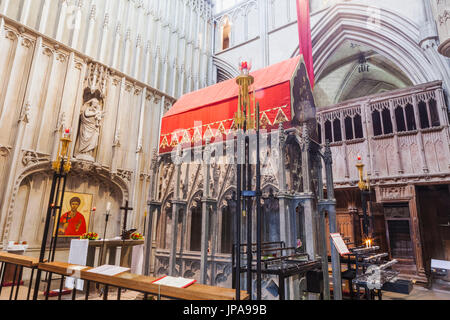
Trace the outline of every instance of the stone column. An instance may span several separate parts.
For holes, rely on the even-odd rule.
[[[132,187],[130,196],[131,200],[131,205],[134,209],[131,214],[130,219],[136,226],[138,222],[138,215],[139,209],[138,198],[137,194],[139,186],[139,180],[141,169],[141,162],[143,150],[143,133],[144,121],[146,112],[145,108],[147,93],[147,88],[144,88],[141,94],[141,99],[140,112],[138,133],[138,137],[136,145],[135,164],[135,168],[133,174]]]
[[[61,7],[56,30],[56,34],[55,39],[60,42],[62,41],[62,38],[65,25],[67,22],[66,18],[67,12],[68,3],[67,0],[62,0],[61,3]]]
[[[150,185],[147,206],[148,204],[148,217],[147,224],[146,228],[147,232],[145,236],[145,245],[144,268],[143,275],[150,275],[151,267],[152,252],[153,242],[153,229],[154,211],[156,210],[159,214],[161,210],[161,203],[157,202],[156,196],[157,192],[158,171],[158,154],[157,149],[154,149],[151,163],[150,172]]]
[[[210,196],[210,172],[211,150],[211,146],[209,145],[209,141],[206,141],[206,145],[203,154],[203,159],[202,163],[203,171],[203,186],[202,211],[202,223],[201,246],[200,276],[200,283],[206,284],[207,276],[207,264],[208,252],[209,242],[208,244],[210,230],[209,229],[210,222],[209,220],[210,216],[209,211],[209,203],[208,203]]]
[[[98,59],[101,61],[105,61],[106,57],[105,58],[106,52],[107,38],[109,26],[110,19],[111,1],[106,1],[105,8],[105,13],[102,27],[101,36],[98,55]]]
[[[0,5],[0,14],[6,15],[7,11],[9,7],[9,4],[10,0],[3,0],[1,4]]]
[[[50,0],[44,0],[44,2],[42,8],[41,15],[39,19],[39,23],[38,30],[40,33],[45,33],[45,28],[47,24],[48,15],[50,6]]]
[[[178,212],[184,204],[185,207],[186,202],[180,199],[180,187],[181,167],[182,163],[181,162],[174,165],[176,166],[174,185],[174,198],[172,201],[172,225],[170,226],[172,229],[172,236],[170,248],[169,267],[169,276],[177,276],[176,267],[177,244],[178,232]],[[181,155],[181,150],[178,148],[177,153],[180,158]]]
[[[27,22],[29,14],[31,1],[29,0],[22,0],[22,10],[20,15],[19,22],[25,25],[27,24]]]
[[[83,2],[82,0],[78,0],[77,7],[75,11],[75,19],[73,33],[70,42],[70,46],[75,49],[77,49],[78,41],[79,37],[81,20],[82,16],[82,12]]]
[[[91,11],[90,11],[88,27],[86,31],[86,36],[84,48],[84,52],[89,56],[93,56],[93,50],[94,46],[92,42],[92,39],[94,35],[95,30],[96,10],[96,5],[92,3]]]
[[[287,244],[289,243],[289,236],[287,231],[289,218],[289,213],[287,209],[287,202],[286,195],[287,197],[286,182],[286,172],[284,162],[284,148],[286,140],[284,129],[281,123],[278,132],[279,138],[278,145],[274,145],[273,147],[278,154],[278,171],[279,191],[278,200],[279,198],[280,221],[280,239]]]
[[[333,180],[332,161],[332,154],[330,146],[327,141],[324,154],[324,159],[326,170],[327,192],[328,201],[325,204],[326,211],[328,211],[329,223],[330,234],[338,232],[337,228],[336,213],[336,202],[334,192]],[[342,293],[341,272],[340,257],[338,252],[333,243],[333,241],[330,237],[330,243],[332,263],[333,283],[333,292],[334,300],[342,300]]]

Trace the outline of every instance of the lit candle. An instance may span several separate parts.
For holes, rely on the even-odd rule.
[[[108,202],[107,205],[106,210],[108,213],[111,209],[111,202]]]

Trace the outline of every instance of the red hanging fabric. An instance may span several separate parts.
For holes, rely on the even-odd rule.
[[[312,51],[311,25],[310,22],[310,13],[309,0],[297,0],[298,29],[299,29],[299,54],[303,55],[311,86],[311,88],[314,88],[315,81]]]

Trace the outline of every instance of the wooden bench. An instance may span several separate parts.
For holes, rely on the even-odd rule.
[[[90,282],[100,283],[106,286],[105,289],[104,299],[106,300],[109,286],[119,288],[118,295],[118,299],[120,299],[120,290],[125,289],[161,297],[184,300],[235,300],[235,290],[226,288],[216,287],[196,283],[186,288],[178,288],[153,284],[157,278],[133,274],[126,272],[113,276],[108,276],[90,272],[91,267],[87,267],[76,274],[78,278],[87,281],[86,300],[88,299]],[[57,262],[50,263],[40,263],[38,267],[40,270],[64,276],[61,281],[68,276],[73,276],[74,270],[70,268],[72,264]],[[241,290],[241,299],[248,300],[250,296],[245,292]],[[75,299],[75,294],[73,294],[71,299]],[[48,287],[47,291],[51,288]]]
[[[32,271],[29,284],[27,296],[28,301],[30,297],[31,288],[35,269],[38,267],[39,259],[5,252],[0,252],[0,261],[2,264],[0,271],[1,278],[0,285],[0,294],[1,294],[8,265],[15,266],[13,280],[9,300],[12,300],[16,279],[18,281],[14,300],[17,300],[20,287],[20,279],[22,278],[23,268],[30,268]]]

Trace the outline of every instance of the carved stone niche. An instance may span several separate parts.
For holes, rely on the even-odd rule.
[[[377,203],[388,202],[409,201],[414,197],[415,193],[414,186],[412,185],[406,185],[402,186],[388,186],[390,187],[379,186],[375,188],[376,194]]]

